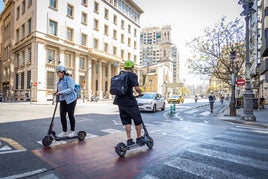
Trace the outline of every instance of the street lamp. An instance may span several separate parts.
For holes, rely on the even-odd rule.
[[[235,81],[236,75],[234,67],[234,60],[236,57],[236,51],[233,50],[233,46],[231,49],[230,55],[231,65],[232,70],[231,83],[231,87],[232,91],[231,95],[231,99],[229,107],[230,109],[230,116],[236,116],[235,100]]]
[[[251,17],[251,15],[255,13],[257,11],[251,7],[254,5],[254,0],[239,0],[238,4],[242,5],[242,6],[244,10],[240,15],[243,16],[245,16],[246,26],[246,36],[245,34],[246,42],[246,64],[245,74],[246,72],[245,78],[246,80],[245,91],[243,95],[244,106],[243,110],[243,114],[241,115],[241,119],[244,120],[256,121],[256,118],[253,113],[253,101],[254,95],[251,90],[250,77],[250,71],[249,48],[249,21]]]

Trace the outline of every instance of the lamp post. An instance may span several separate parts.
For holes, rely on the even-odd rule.
[[[251,15],[255,13],[257,11],[251,7],[254,5],[254,0],[239,0],[238,4],[242,5],[244,10],[240,15],[243,16],[245,16],[246,28],[246,36],[245,34],[246,42],[246,61],[245,78],[246,80],[245,91],[243,95],[244,106],[243,110],[243,114],[241,115],[241,119],[244,120],[256,121],[256,118],[253,113],[253,99],[254,95],[251,90],[250,77],[250,67],[249,52],[249,21],[251,17]]]
[[[233,50],[233,48],[231,48],[230,56],[231,64],[232,71],[231,82],[231,87],[232,91],[231,95],[231,99],[229,107],[230,109],[230,116],[236,116],[235,100],[235,78],[236,78],[234,66],[234,60],[236,57],[236,51]]]

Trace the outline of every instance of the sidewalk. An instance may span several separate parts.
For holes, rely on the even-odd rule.
[[[226,107],[224,111],[224,115],[220,117],[217,118],[221,118],[219,119],[230,122],[244,124],[249,125],[253,125],[261,127],[268,128],[268,105],[265,105],[264,109],[260,110],[253,109],[253,113],[256,117],[256,121],[249,121],[241,120],[241,115],[243,112],[243,108],[239,109],[236,110],[236,116],[230,116],[230,111],[229,106]]]

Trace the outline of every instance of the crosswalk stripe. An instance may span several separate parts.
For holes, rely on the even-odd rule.
[[[114,133],[118,133],[123,132],[121,130],[113,129],[105,129],[101,130],[101,131],[112,134]]]
[[[200,111],[198,110],[189,110],[191,111],[187,111],[184,113],[190,114]]]
[[[208,141],[201,144],[205,144],[213,146],[224,147],[232,149],[240,150],[243,149],[249,151],[256,152],[254,153],[268,155],[268,150],[263,148],[258,147],[248,146],[240,144],[231,143],[223,141]]]
[[[215,140],[219,140],[226,139],[235,141],[240,142],[254,142],[254,144],[257,144],[264,145],[264,141],[263,140],[255,139],[248,138],[242,137],[235,137],[227,135],[220,135],[215,138],[213,139]]]
[[[242,137],[249,138],[257,138],[261,140],[267,140],[268,138],[267,136],[259,135],[260,134],[247,133],[243,133],[235,131],[226,131],[225,133],[229,135]]]
[[[226,161],[228,161],[239,164],[243,165],[247,165],[255,168],[259,168],[264,170],[268,170],[268,162],[266,162],[250,158],[246,157],[242,157],[238,155],[235,155],[221,151],[217,151],[203,148],[199,147],[194,147],[192,148],[191,148],[187,151],[194,153],[215,158]]]
[[[159,178],[151,175],[146,175],[140,178],[143,179],[157,179]]]
[[[268,134],[268,130],[264,130],[258,129],[251,130],[242,128],[234,128],[230,130],[236,131],[245,132],[258,133],[264,135]]]
[[[189,159],[179,158],[179,157],[174,160],[166,162],[164,164],[170,167],[177,169],[182,170],[186,172],[200,177],[207,178],[218,178],[220,175],[221,177],[222,178],[228,178],[245,179],[246,177],[229,171],[215,167],[204,164],[195,161],[187,160]]]
[[[258,126],[254,127],[256,126],[247,126],[241,125],[237,125],[236,128],[247,129],[251,130],[250,131],[255,129],[258,130],[264,131],[268,131],[268,129],[266,128],[256,127]]]
[[[210,114],[212,112],[208,111],[206,111],[204,112],[199,114],[199,115],[206,116]]]

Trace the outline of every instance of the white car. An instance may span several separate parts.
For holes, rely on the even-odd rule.
[[[160,109],[163,110],[165,110],[165,100],[162,95],[158,94],[160,93],[150,92],[144,92],[142,97],[137,98],[137,101],[140,111],[150,111],[155,112]]]

